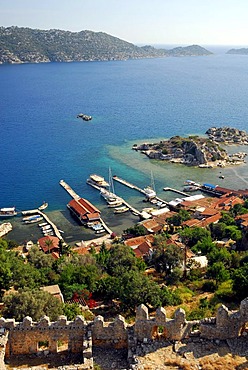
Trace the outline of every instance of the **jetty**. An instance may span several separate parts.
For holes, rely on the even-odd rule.
[[[40,214],[46,221],[51,227],[53,230],[55,236],[58,237],[59,240],[63,240],[63,238],[61,234],[59,229],[57,227],[49,218],[46,214],[39,210],[38,209],[38,214]]]
[[[117,176],[113,176],[113,179],[118,182],[132,189],[136,190],[142,194],[146,196],[146,193],[144,189],[140,188],[137,186]],[[155,196],[154,199],[155,199],[163,204],[168,205],[168,202],[167,202],[161,198],[157,196]]]
[[[164,187],[163,190],[166,191],[170,191],[176,193],[177,193],[184,196],[185,197],[189,197],[190,195],[186,193],[176,189],[168,187]]]
[[[109,192],[109,194],[114,195],[112,196],[119,200],[127,207],[128,207],[131,212],[136,215],[140,217],[140,218],[144,218],[143,216],[143,212],[141,212],[127,202],[121,197],[116,195],[116,194]],[[117,177],[118,176],[113,176],[112,179],[116,179],[115,180],[120,182],[127,186],[129,186],[126,184],[128,184],[134,188],[139,191],[142,191],[142,189],[140,189],[134,185],[129,183],[124,180]],[[106,188],[103,188],[94,184],[87,182],[90,185],[96,189],[100,191]],[[143,193],[145,194],[144,190]]]
[[[61,181],[59,182],[62,187],[66,190],[73,199],[78,200],[81,198],[67,183],[63,180],[59,180]]]
[[[50,225],[53,230],[54,235],[60,239],[61,240],[63,240],[63,236],[62,238],[60,231],[57,227],[50,219],[46,214],[39,209],[34,209],[30,210],[22,211],[22,215],[27,215],[38,214],[45,219],[48,224]]]
[[[125,186],[138,191],[139,192],[145,195],[146,194],[144,190],[133,184],[115,175],[114,177],[113,175],[113,180],[114,180],[124,185]]]

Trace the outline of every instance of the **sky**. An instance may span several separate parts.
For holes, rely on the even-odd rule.
[[[138,45],[150,44],[171,45],[190,45],[194,44],[205,45],[227,45],[248,46],[248,0],[0,0],[0,26],[6,27],[14,26],[44,29],[61,29],[75,32],[83,30],[89,30],[97,32],[105,32],[111,35]]]

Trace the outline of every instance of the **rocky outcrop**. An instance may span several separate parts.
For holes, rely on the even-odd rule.
[[[132,149],[140,151],[145,154],[151,159],[155,159],[166,160],[173,162],[180,163],[190,166],[197,166],[206,165],[210,163],[215,163],[228,160],[228,156],[226,151],[224,149],[220,148],[218,144],[210,140],[205,138],[201,138],[197,136],[187,138],[183,138],[179,136],[175,136],[165,141],[161,141],[157,143],[150,144],[144,143],[140,145],[134,145]]]
[[[147,155],[150,159],[165,160],[190,166],[209,167],[230,165],[244,163],[244,158],[247,154],[243,152],[228,155],[227,151],[218,144],[222,143],[225,145],[232,144],[239,145],[237,144],[248,145],[248,136],[245,131],[228,127],[217,128],[213,127],[206,131],[208,138],[196,136],[192,136],[185,138],[176,135],[168,140],[163,140],[158,143],[145,143],[138,145],[137,144],[133,145],[132,149],[139,151]]]
[[[217,127],[219,128],[213,127],[209,128],[206,132],[206,133],[212,141],[219,142],[227,144],[239,144],[248,145],[248,136],[246,132],[247,131],[236,129],[238,128],[233,128],[225,126],[226,127]]]

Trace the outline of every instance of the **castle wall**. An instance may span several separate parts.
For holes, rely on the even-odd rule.
[[[41,343],[46,343],[48,353],[57,353],[59,350],[59,342],[67,343],[67,352],[82,354],[82,362],[88,361],[92,361],[92,346],[105,348],[128,349],[128,357],[131,358],[136,346],[140,343],[144,344],[161,338],[175,341],[179,341],[190,336],[193,326],[198,323],[199,329],[199,334],[202,338],[209,339],[227,339],[236,338],[242,334],[248,321],[248,297],[241,302],[239,311],[230,311],[223,305],[219,308],[216,317],[197,321],[187,321],[184,310],[180,309],[176,311],[173,319],[168,319],[164,308],[157,309],[155,317],[149,318],[148,309],[145,305],[141,305],[137,308],[135,325],[127,325],[124,318],[120,315],[112,322],[105,322],[102,316],[97,316],[93,322],[86,322],[80,315],[73,321],[67,321],[66,316],[61,316],[57,322],[50,322],[49,317],[44,317],[38,322],[33,322],[30,317],[26,317],[21,323],[17,322],[13,319],[0,319],[0,328],[5,334],[1,337],[4,344],[1,346],[0,357],[0,370],[4,369],[1,364],[1,359],[16,355],[25,355],[37,353],[42,350]]]

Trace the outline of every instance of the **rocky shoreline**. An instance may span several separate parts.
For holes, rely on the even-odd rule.
[[[228,154],[226,150],[220,146],[220,142],[224,145],[248,145],[248,136],[245,131],[227,127],[215,128],[217,127],[211,127],[206,132],[207,137],[193,136],[185,137],[175,136],[167,140],[163,140],[157,143],[144,143],[139,145],[134,144],[132,148],[133,150],[140,151],[151,159],[155,159],[160,160],[183,164],[189,166],[197,166],[201,168],[224,167],[228,165],[236,165],[244,163],[247,153],[243,152],[239,152],[234,154]]]

